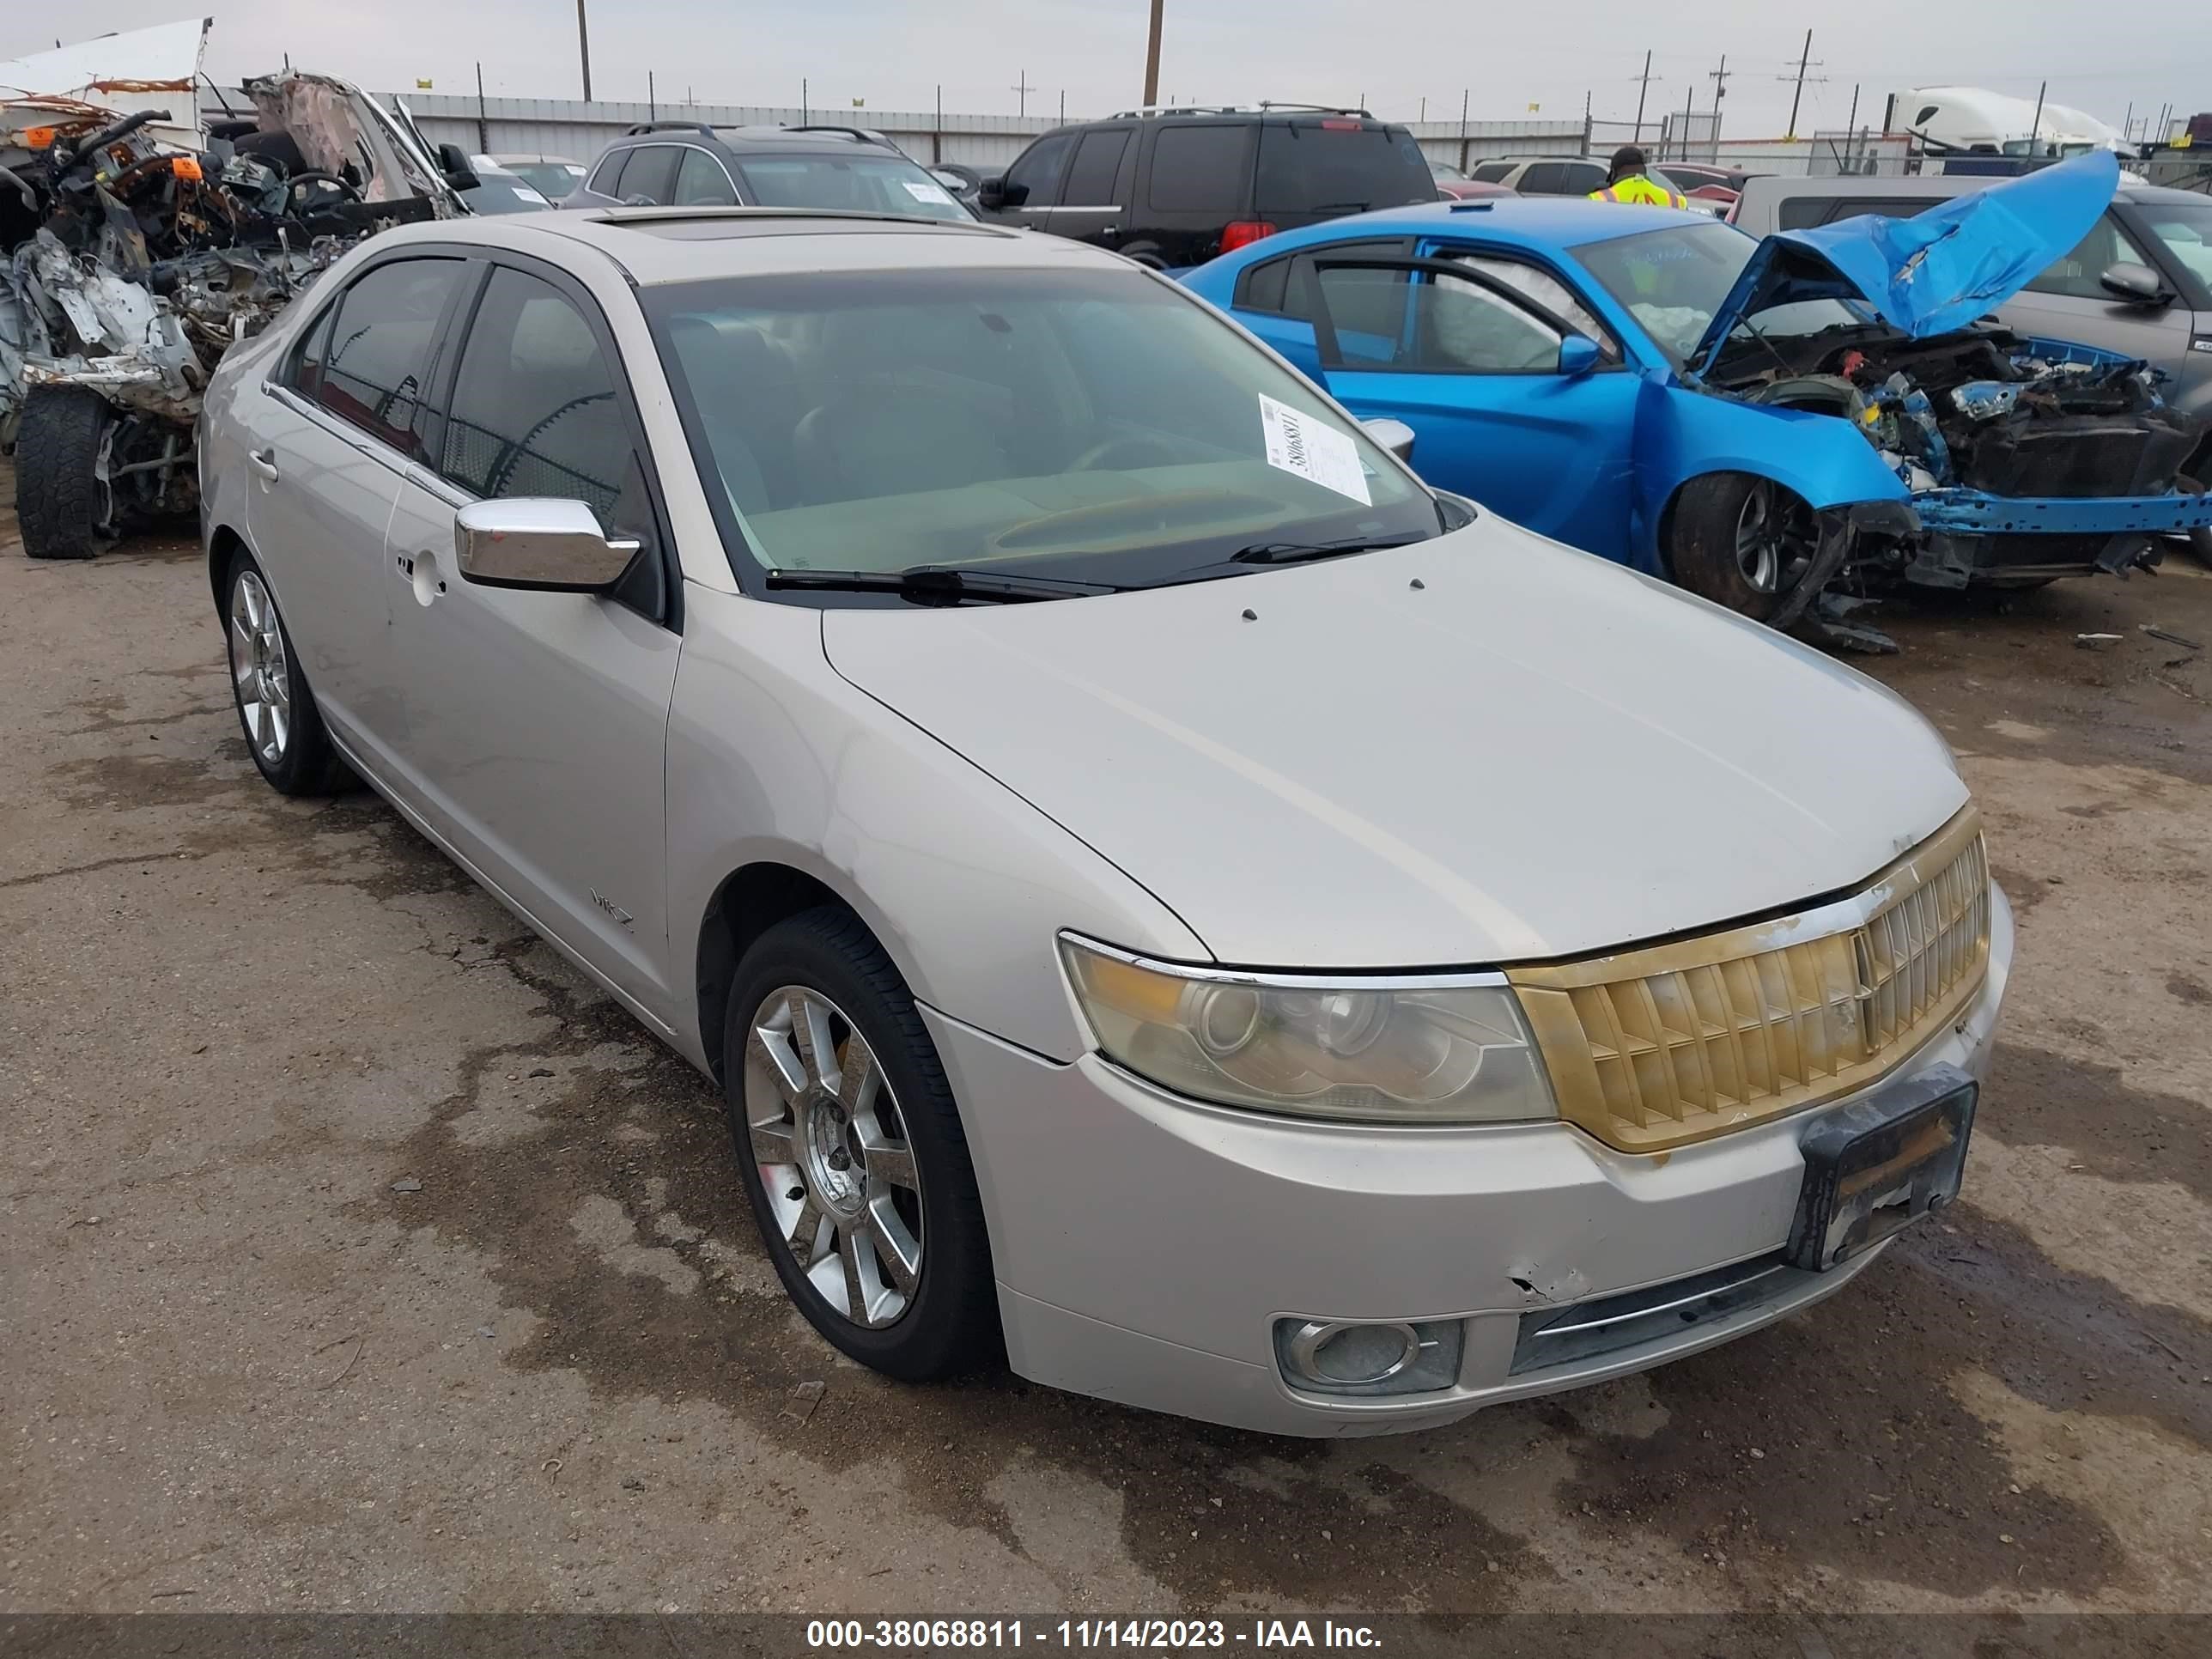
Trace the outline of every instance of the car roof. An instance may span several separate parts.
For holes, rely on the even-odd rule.
[[[376,238],[380,248],[410,240],[475,244],[530,253],[560,265],[574,262],[582,249],[603,257],[631,282],[641,286],[738,276],[913,269],[1065,268],[1073,263],[1097,269],[1129,269],[1119,255],[1076,241],[973,222],[776,208],[688,208],[640,207],[509,216],[478,216],[401,226]]]
[[[1711,226],[1721,222],[1709,214],[1662,207],[1591,201],[1581,197],[1532,196],[1489,198],[1407,206],[1340,218],[1263,239],[1230,257],[1261,258],[1302,246],[1392,235],[1429,236],[1460,234],[1537,251],[1574,247],[1652,230],[1684,226]]]

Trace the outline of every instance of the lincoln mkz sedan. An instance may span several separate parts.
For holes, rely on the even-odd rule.
[[[991,227],[768,210],[633,209],[428,224],[388,232],[345,258],[274,327],[228,354],[206,400],[204,537],[248,749],[272,787],[304,794],[359,777],[726,1093],[743,1187],[783,1285],[845,1354],[908,1380],[987,1369],[1212,1421],[1310,1436],[1406,1430],[1692,1352],[1832,1292],[1957,1190],[2014,940],[1969,797],[1938,734],[1887,690],[1765,629],[1424,487],[1392,447],[1204,302],[1109,252]]]

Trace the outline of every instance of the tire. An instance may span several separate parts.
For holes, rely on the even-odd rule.
[[[242,547],[234,552],[225,579],[222,615],[234,702],[250,756],[264,780],[281,793],[292,797],[340,793],[354,782],[353,775],[334,749],[276,602],[258,565]]]
[[[997,1364],[1003,1355],[984,1215],[957,1107],[935,1050],[903,981],[880,945],[850,911],[826,905],[779,923],[763,935],[739,962],[726,1011],[725,1097],[742,1178],[765,1246],[788,1295],[819,1333],[849,1358],[902,1381],[930,1382]],[[817,1033],[811,1046],[835,1063],[811,1066],[799,1033],[809,1027]],[[854,1062],[855,1040],[874,1062],[864,1069]],[[893,1267],[901,1259],[915,1269],[902,1278]]]
[[[46,386],[32,390],[22,405],[16,441],[16,512],[25,552],[32,559],[89,559],[118,532],[112,492],[96,474],[102,442],[115,416],[106,401],[86,388]]]
[[[1692,478],[1676,495],[1667,520],[1664,549],[1674,580],[1688,591],[1759,622],[1772,620],[1790,595],[1799,560],[1809,559],[1818,548],[1818,532],[1809,508],[1800,498],[1771,481],[1745,473],[1722,472]]]

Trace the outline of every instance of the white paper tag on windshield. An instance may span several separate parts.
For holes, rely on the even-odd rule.
[[[951,198],[941,186],[927,181],[902,180],[904,189],[916,201],[934,204],[950,204]]]
[[[1364,505],[1373,504],[1354,441],[1331,424],[1261,394],[1259,399],[1266,457],[1271,465],[1301,477]]]

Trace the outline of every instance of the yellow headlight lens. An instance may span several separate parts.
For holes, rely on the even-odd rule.
[[[1556,1109],[1513,993],[1504,986],[1401,979],[1370,981],[1279,976],[1248,979],[1137,961],[1063,936],[1060,945],[1069,977],[1102,1054],[1170,1090],[1211,1102],[1318,1118],[1391,1122],[1465,1123],[1554,1117]]]

